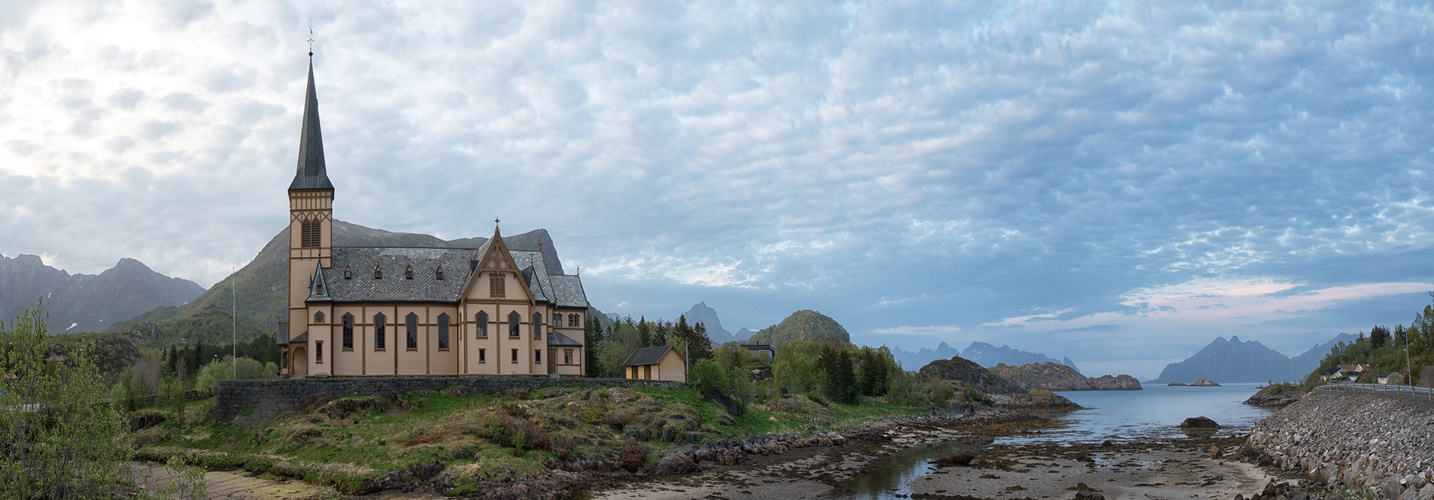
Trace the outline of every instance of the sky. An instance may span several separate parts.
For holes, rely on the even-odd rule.
[[[335,218],[370,227],[454,238],[490,235],[495,217],[508,235],[545,227],[570,273],[579,268],[589,300],[606,313],[673,319],[700,300],[715,308],[728,330],[765,328],[798,309],[815,309],[843,323],[857,343],[913,349],[981,341],[1073,359],[1087,374],[1128,373],[1146,380],[1220,336],[1254,340],[1293,356],[1340,333],[1409,322],[1434,291],[1434,131],[1434,13],[1428,3],[1402,2],[534,2],[197,2],[0,0],[0,255],[35,254],[72,273],[97,273],[130,256],[161,272],[210,286],[247,262],[287,223],[286,189],[295,169],[310,37],[329,176],[336,186]]]

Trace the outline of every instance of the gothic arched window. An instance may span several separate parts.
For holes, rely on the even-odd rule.
[[[516,338],[520,336],[519,326],[521,319],[520,315],[516,312],[511,312],[508,318],[509,326],[509,333],[510,337]]]
[[[385,349],[386,325],[386,317],[381,313],[374,316],[375,332],[375,341],[374,346],[376,350],[381,350]]]
[[[410,313],[406,318],[407,349],[417,349],[418,331],[417,333],[418,323],[418,317],[414,314]]]
[[[488,318],[487,314],[484,312],[478,312],[475,318],[475,327],[476,337],[481,338],[486,338],[488,334],[487,330]]]
[[[353,349],[353,316],[349,314],[345,314],[342,318],[342,341],[343,349]]]
[[[449,316],[445,314],[441,314],[438,319],[438,349],[443,350],[449,348]]]

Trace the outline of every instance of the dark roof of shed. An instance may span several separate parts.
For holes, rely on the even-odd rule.
[[[662,346],[657,346],[641,348],[634,351],[624,363],[623,366],[632,366],[651,365],[659,363],[661,359],[668,351],[674,349],[670,346],[664,345]]]

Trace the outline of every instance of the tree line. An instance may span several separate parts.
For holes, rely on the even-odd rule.
[[[1434,303],[1416,313],[1409,326],[1397,324],[1392,329],[1381,325],[1372,326],[1368,332],[1361,331],[1353,343],[1340,342],[1334,346],[1321,362],[1321,368],[1307,377],[1307,383],[1319,383],[1320,372],[1339,365],[1366,364],[1371,366],[1359,376],[1358,382],[1374,382],[1380,373],[1399,373],[1396,380],[1401,383],[1410,382],[1425,386],[1434,381],[1420,380],[1420,368],[1434,365]],[[1431,299],[1434,299],[1434,292],[1430,292]]]

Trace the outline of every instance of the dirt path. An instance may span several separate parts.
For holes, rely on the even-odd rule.
[[[331,488],[310,485],[300,480],[264,475],[254,476],[242,471],[209,471],[204,473],[205,491],[205,499],[264,499],[287,500],[330,498],[339,498],[337,492]],[[157,464],[137,463],[131,466],[137,483],[147,491],[156,492],[173,482],[175,478],[174,472],[162,465]]]

